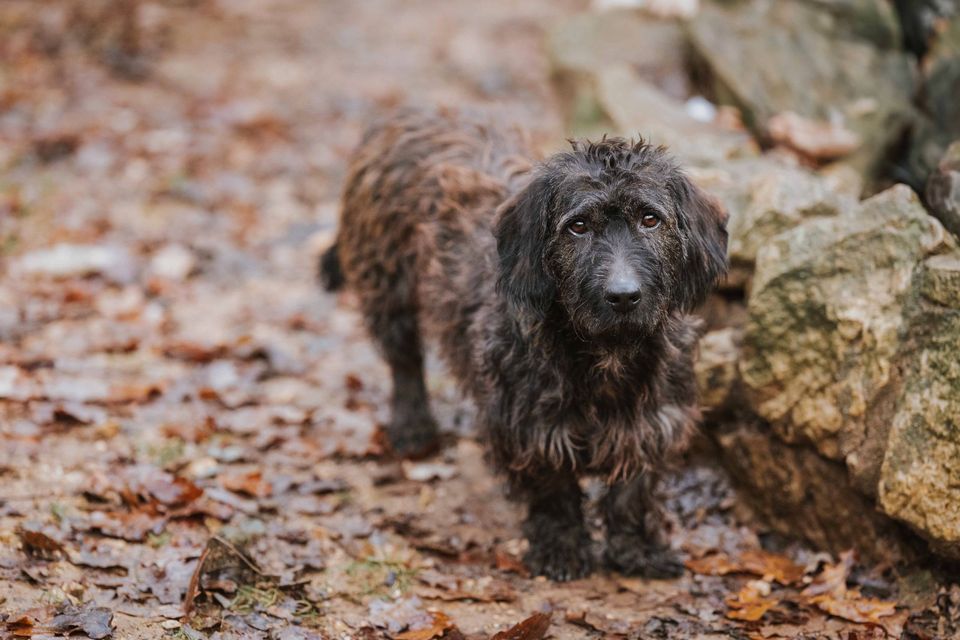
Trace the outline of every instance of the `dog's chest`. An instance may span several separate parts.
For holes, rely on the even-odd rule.
[[[664,376],[657,374],[653,365],[615,353],[608,353],[597,359],[589,374],[581,378],[580,402],[563,421],[563,427],[578,444],[576,466],[584,470],[604,475],[612,480],[625,479],[652,467],[659,466],[670,451],[682,442],[695,420],[696,409],[677,402],[663,385]]]

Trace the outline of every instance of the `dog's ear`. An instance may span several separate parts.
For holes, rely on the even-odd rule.
[[[555,283],[545,267],[545,246],[547,242],[549,210],[552,192],[547,175],[540,173],[533,178],[529,185],[502,204],[496,215],[494,230],[499,258],[498,291],[505,296],[510,303],[521,309],[543,318],[555,296]]]
[[[699,189],[682,173],[672,184],[681,229],[684,239],[684,257],[678,285],[679,304],[684,310],[691,311],[704,302],[715,285],[727,272],[727,213],[719,202]]]

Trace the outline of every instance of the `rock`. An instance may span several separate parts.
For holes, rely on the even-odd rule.
[[[937,171],[932,174],[927,182],[925,193],[925,198],[932,214],[954,235],[960,238],[960,139],[949,147],[940,163]]]
[[[605,133],[632,136],[640,134],[659,144],[666,144],[683,161],[696,164],[713,163],[733,156],[756,154],[756,148],[749,136],[741,131],[733,131],[699,121],[687,113],[684,102],[689,92],[688,76],[682,56],[676,54],[685,47],[682,29],[676,22],[652,19],[631,11],[614,11],[600,14],[585,13],[563,22],[550,32],[548,42],[553,81],[569,127],[577,136],[598,136]]]
[[[859,38],[867,41],[878,47],[890,49],[897,48],[901,45],[902,38],[900,24],[895,11],[888,0],[800,0],[815,10],[830,15],[831,20],[824,25],[829,32],[841,38]]]
[[[926,267],[921,285],[921,294],[929,301],[935,304],[950,308],[960,308],[960,270],[955,255],[941,255],[930,258],[925,263]]]
[[[751,278],[758,249],[766,245],[776,236],[809,219],[836,216],[844,209],[855,206],[856,198],[852,193],[840,191],[834,182],[769,153],[765,157],[733,160],[711,168],[691,170],[691,174],[700,186],[720,199],[728,212],[729,252],[731,272],[724,287],[730,289],[745,289]]]
[[[728,408],[739,377],[737,367],[739,356],[739,344],[741,337],[741,332],[733,327],[707,333],[700,341],[698,358],[695,367],[701,405],[713,411],[722,410]]]
[[[960,254],[953,239],[933,217],[928,216],[911,190],[901,184],[833,217],[810,220],[780,235],[758,251],[739,370],[752,411],[768,426],[769,436],[845,466],[850,486],[868,498],[876,498],[883,512],[908,524],[942,553],[960,558],[960,422],[960,359]],[[811,488],[820,481],[811,477]]]
[[[581,75],[591,76],[598,70],[611,66],[630,66],[640,78],[652,83],[677,99],[684,97],[689,93],[689,83],[682,59],[676,54],[684,47],[684,34],[677,22],[651,18],[630,10],[618,10],[600,13],[586,12],[561,21],[547,33],[547,48],[554,80],[564,86],[569,81],[574,89],[580,83]],[[571,120],[581,126],[588,125],[597,117],[589,95],[582,96],[575,93],[574,99],[563,106],[573,111]]]
[[[748,395],[757,414],[769,422],[783,439],[792,443],[811,443],[827,458],[846,461],[853,469],[876,475],[880,460],[858,460],[857,452],[874,430],[883,428],[881,416],[872,415],[894,375],[892,361],[900,345],[899,331],[904,327],[904,306],[909,299],[914,272],[926,257],[948,245],[946,233],[936,220],[928,216],[913,193],[906,186],[897,186],[836,217],[813,220],[775,238],[759,252],[748,306],[750,315],[744,340],[744,356],[740,368]]]
[[[902,349],[899,355],[902,382],[893,416],[879,483],[879,504],[884,512],[906,523],[929,541],[935,550],[944,555],[960,559],[960,403],[960,286],[960,253],[929,258],[915,280],[920,294],[910,310]]]
[[[921,117],[913,132],[907,163],[907,169],[911,182],[921,188],[937,168],[948,146],[955,140],[960,140],[960,93],[960,15],[952,20],[938,37],[923,65],[924,71],[923,85],[919,100]]]
[[[671,98],[651,84],[637,77],[632,70],[624,66],[614,66],[597,70],[592,77],[594,94],[598,106],[611,122],[611,131],[628,136],[641,134],[651,142],[667,146],[673,156],[685,164],[702,166],[717,164],[732,158],[755,155],[758,148],[746,132],[723,129],[710,123],[701,122],[688,115],[683,102]]]
[[[834,159],[848,155],[860,147],[861,141],[857,134],[834,123],[816,122],[790,111],[773,116],[768,122],[768,130],[771,137],[775,142],[782,144],[815,161]]]
[[[688,18],[694,15],[699,9],[700,0],[593,0],[593,7],[601,11],[613,9],[634,8],[641,9],[648,13],[659,17],[682,18]]]
[[[730,239],[729,250],[732,262],[752,266],[760,248],[766,245],[776,236],[809,219],[835,216],[845,207],[853,204],[851,200],[829,189],[826,182],[811,172],[800,169],[783,167],[758,173],[748,183],[748,194],[745,206],[731,220],[729,226]]]
[[[806,0],[746,0],[738,2],[708,2],[687,25],[694,59],[703,73],[708,91],[720,101],[738,106],[748,127],[763,140],[769,140],[768,120],[790,110],[811,121],[835,125],[856,134],[862,143],[847,160],[867,176],[880,176],[889,151],[900,139],[914,112],[909,100],[915,85],[914,63],[908,55],[889,46],[894,35],[870,36],[853,17],[873,12],[878,16],[888,16],[882,2],[833,2]],[[891,16],[878,18],[885,25]]]
[[[713,438],[722,453],[721,462],[738,485],[749,489],[748,496],[752,505],[773,529],[787,536],[804,538],[818,548],[837,554],[854,547],[864,559],[879,562],[909,558],[916,554],[908,537],[903,535],[899,526],[877,510],[872,500],[853,486],[844,465],[821,457],[811,448],[784,443],[761,421],[742,418],[714,431]]]

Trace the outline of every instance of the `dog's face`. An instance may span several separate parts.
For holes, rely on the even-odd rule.
[[[495,230],[500,258],[500,289],[517,308],[544,316],[552,309],[562,309],[579,335],[590,340],[627,340],[632,336],[653,334],[673,310],[691,310],[700,304],[726,269],[725,215],[718,206],[693,186],[661,149],[617,139],[582,145],[575,144],[572,152],[556,155],[546,162],[527,188],[501,208]]]

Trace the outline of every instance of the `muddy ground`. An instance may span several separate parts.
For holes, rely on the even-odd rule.
[[[7,1],[0,12],[0,231],[3,268],[0,308],[0,635],[40,637],[75,632],[92,637],[143,638],[488,637],[538,613],[549,615],[548,636],[673,638],[878,637],[938,637],[957,604],[915,575],[908,590],[890,566],[862,567],[852,555],[834,558],[767,534],[709,462],[690,462],[665,488],[677,545],[692,569],[676,581],[653,581],[603,574],[564,585],[525,575],[519,510],[505,500],[474,436],[470,409],[438,366],[431,367],[430,388],[446,435],[444,451],[428,461],[400,464],[384,454],[380,432],[389,391],[386,372],[360,327],[350,296],[323,294],[315,284],[315,257],[332,235],[345,160],[364,123],[388,107],[407,102],[484,106],[528,127],[546,149],[557,148],[564,136],[541,43],[549,21],[585,8],[576,1],[228,0],[143,4],[133,32],[117,7],[91,20],[67,12],[72,3]],[[546,618],[535,618],[511,637],[542,637]]]

